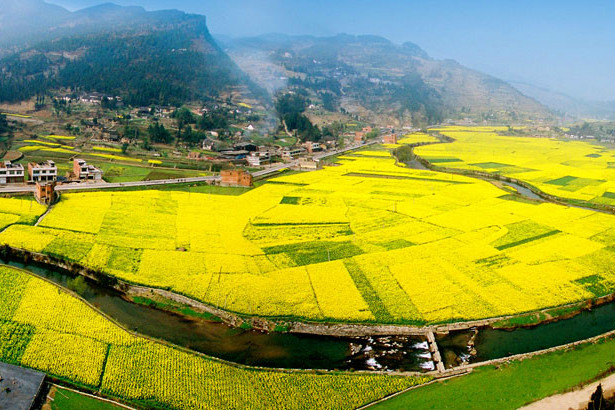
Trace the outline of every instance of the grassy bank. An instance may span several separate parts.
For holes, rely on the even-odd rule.
[[[592,381],[612,371],[612,364],[615,360],[615,341],[610,339],[594,344],[584,345],[575,349],[552,353],[530,359],[476,369],[471,375],[452,379],[413,390],[372,407],[381,410],[410,409],[486,409],[513,409]]]

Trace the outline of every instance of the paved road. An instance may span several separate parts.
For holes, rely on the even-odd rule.
[[[56,187],[56,191],[78,191],[104,189],[116,188],[133,187],[159,186],[164,185],[187,183],[209,182],[218,181],[222,178],[218,176],[209,176],[207,177],[198,177],[192,178],[174,179],[147,181],[139,181],[116,183],[108,183],[104,182],[96,183],[72,183],[59,185]],[[35,185],[23,185],[9,185],[0,187],[0,194],[5,193],[20,193],[35,192]]]
[[[139,181],[116,183],[108,183],[104,182],[87,184],[77,183],[63,184],[56,187],[56,191],[78,191],[115,188],[156,186],[186,183],[213,182],[222,180],[220,176],[208,176],[206,177],[200,177],[176,179],[172,179],[148,181]],[[282,170],[298,166],[299,160],[290,162],[278,165],[259,171],[252,173],[253,177],[263,177],[277,173]],[[35,192],[35,185],[14,185],[0,186],[0,194],[21,193]],[[314,158],[319,160],[341,154],[377,143],[377,141],[372,141],[365,144],[359,145],[353,145],[341,150],[326,152],[315,155]]]

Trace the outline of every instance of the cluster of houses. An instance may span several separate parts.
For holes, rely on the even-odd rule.
[[[96,105],[101,105],[103,100],[106,98],[109,101],[115,101],[119,103],[122,103],[122,98],[118,96],[114,96],[96,92],[91,92],[93,93],[82,94],[79,96],[69,94],[58,97],[61,100],[72,103],[73,102],[80,102],[85,104]]]
[[[8,161],[3,162],[0,166],[0,184],[16,184],[28,182],[35,183],[57,182],[58,178],[58,168],[54,161],[48,160],[48,161],[37,163],[32,162],[27,164],[27,175],[26,168],[21,164]],[[102,181],[103,170],[88,164],[83,159],[74,159],[72,172],[69,173],[68,180],[72,182]]]
[[[278,161],[292,161],[306,155],[310,155],[337,147],[335,140],[321,142],[306,142],[298,146],[288,147],[277,147],[261,145],[257,145],[251,142],[243,142],[233,145],[232,149],[221,150],[216,158],[206,156],[199,152],[192,152],[187,157],[192,160],[212,160],[216,159],[233,162],[237,164],[246,164],[252,167],[258,167],[265,166]],[[209,140],[203,140],[201,148],[207,151],[212,151],[215,147],[215,141]]]

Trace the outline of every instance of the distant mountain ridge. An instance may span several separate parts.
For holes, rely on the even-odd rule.
[[[430,124],[449,119],[469,118],[478,121],[517,121],[553,118],[551,112],[544,106],[503,81],[465,67],[451,60],[434,60],[419,46],[410,42],[399,45],[379,36],[342,34],[332,37],[292,36],[274,34],[242,39],[220,38],[222,49],[209,33],[206,17],[174,10],[150,12],[141,7],[126,7],[106,3],[74,12],[37,0],[3,0],[0,18],[0,57],[0,101],[18,101],[55,89],[91,91],[122,95],[132,104],[178,104],[242,90],[269,104],[277,90],[288,87],[305,90],[328,111],[349,113],[373,122]]]
[[[585,119],[608,120],[612,121],[615,120],[615,101],[589,101],[574,97],[543,87],[536,86],[525,82],[513,81],[510,83],[525,94],[534,98],[558,113],[560,115],[571,120]]]
[[[70,12],[38,0],[27,0],[26,4],[15,0],[3,0],[9,2],[9,7],[0,12],[2,18],[13,21],[13,27],[27,27],[33,21],[44,20],[44,29],[33,29],[30,36],[12,41],[4,37],[4,46],[9,49],[0,61],[0,101],[19,101],[57,89],[91,92],[95,91],[124,97],[131,105],[178,104],[214,97],[240,88],[258,95],[260,91],[220,48],[209,33],[205,16],[190,14],[175,10],[150,12],[141,7],[125,7],[107,3],[74,12]],[[48,9],[55,11],[49,18],[42,18]],[[1,27],[0,33],[16,29]]]
[[[371,110],[377,116],[401,123],[421,118],[431,123],[451,117],[456,118],[469,117],[478,120],[496,120],[519,121],[525,119],[548,119],[554,117],[549,109],[537,101],[523,94],[506,82],[491,76],[467,68],[452,60],[434,60],[420,46],[409,42],[399,46],[379,36],[358,36],[342,34],[333,37],[293,36],[272,34],[257,37],[233,39],[223,38],[219,41],[238,65],[263,87],[274,90],[275,76],[289,77],[289,84],[308,84],[316,94],[330,92],[337,94],[339,104],[347,111],[365,114]],[[330,84],[339,83],[339,89],[316,88],[314,84]]]

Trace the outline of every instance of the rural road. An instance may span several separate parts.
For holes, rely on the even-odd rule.
[[[205,177],[200,177],[173,179],[146,181],[139,181],[116,183],[108,183],[104,182],[87,184],[75,183],[64,184],[56,186],[56,191],[80,191],[117,188],[157,186],[175,184],[188,183],[211,182],[219,181],[222,178],[218,176],[209,176]],[[0,194],[22,193],[35,192],[35,185],[16,184],[12,185],[0,186]],[[252,173],[253,177],[263,177],[274,174],[282,170],[294,167],[298,165],[298,161],[293,161],[288,163],[280,164],[264,170],[258,171]],[[374,144],[378,141],[371,141],[367,143],[359,145],[352,145],[345,149],[322,153],[314,156],[314,158],[320,160]]]
[[[521,408],[521,410],[581,410],[587,408],[591,395],[596,389],[598,384],[602,384],[603,390],[606,397],[610,397],[615,391],[615,375],[611,375],[599,381],[590,384],[580,389],[572,391],[567,393],[554,395],[538,401]]]

